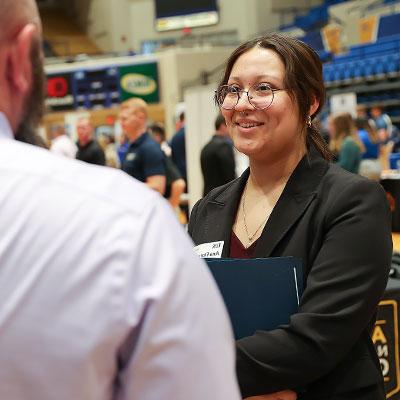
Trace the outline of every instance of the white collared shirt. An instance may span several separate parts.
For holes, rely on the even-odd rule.
[[[13,134],[9,122],[4,113],[0,112],[0,139],[11,139],[13,138]]]
[[[157,194],[119,170],[95,166],[55,156],[46,150],[12,140],[0,140],[0,398],[10,400],[236,400],[240,398],[235,378],[233,339],[225,308],[205,265],[192,251],[192,245],[179,225],[165,201]],[[11,130],[4,116],[0,113],[0,137],[10,139]]]

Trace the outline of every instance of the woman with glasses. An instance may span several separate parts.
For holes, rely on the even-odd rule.
[[[189,232],[196,245],[224,241],[222,257],[243,258],[294,256],[303,260],[304,289],[298,312],[292,316],[289,324],[270,331],[260,331],[237,341],[237,372],[243,399],[289,399],[293,398],[313,400],[383,400],[385,396],[380,366],[370,335],[375,319],[377,305],[386,285],[392,252],[390,214],[384,192],[376,183],[350,173],[331,163],[329,150],[311,121],[323,106],[325,96],[321,63],[316,53],[302,41],[276,34],[272,34],[243,43],[228,59],[224,75],[214,97],[224,116],[235,147],[249,157],[250,167],[241,177],[212,191],[194,206],[189,224]]]

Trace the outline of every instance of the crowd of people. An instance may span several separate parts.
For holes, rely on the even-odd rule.
[[[362,167],[362,154],[368,162],[379,153],[375,145],[391,138],[381,131],[384,117],[373,125],[359,124],[360,135],[350,114],[331,116],[329,146],[314,122],[326,99],[321,60],[311,47],[292,37],[273,33],[249,40],[235,49],[228,59],[214,97],[221,113],[215,123],[216,134],[204,148],[201,156],[204,175],[209,175],[208,167],[229,159],[231,174],[205,188],[205,195],[193,207],[188,226],[189,238],[159,194],[164,195],[170,180],[171,201],[174,181],[185,180],[185,119],[168,147],[162,127],[147,128],[148,111],[146,102],[136,97],[121,103],[119,118],[126,143],[119,153],[122,171],[104,167],[105,157],[93,136],[92,124],[86,119],[78,120],[78,143],[69,142],[62,127],[54,128],[52,148],[63,158],[37,146],[35,131],[43,114],[43,68],[41,23],[34,0],[1,0],[0,9],[0,205],[0,397],[9,400],[117,399],[122,400],[239,400],[385,400],[383,376],[371,337],[379,301],[386,287],[392,254],[390,209],[383,189],[378,183],[354,173],[373,167]],[[234,341],[226,309],[205,263],[193,252],[193,245],[212,245],[218,242],[221,257],[241,259],[295,256],[302,263],[304,289],[297,309],[288,323]],[[237,179],[232,172],[232,146],[249,158],[249,168]],[[167,169],[169,156],[176,166],[169,179]]]
[[[113,135],[102,135],[96,140],[93,125],[88,117],[79,118],[76,125],[78,141],[74,143],[66,132],[65,127],[58,124],[51,126],[50,133],[51,142],[50,150],[57,154],[94,164],[117,167],[161,193],[176,209],[181,202],[181,196],[187,189],[184,112],[180,114],[176,134],[167,142],[165,130],[162,124],[156,123],[148,124],[148,105],[142,99],[131,99],[121,104],[119,119],[122,129],[117,146]],[[378,106],[372,107],[368,116],[366,108],[361,105],[357,108],[357,117],[345,112],[328,116],[324,138],[335,162],[349,172],[356,173],[376,181],[380,180],[382,170],[389,168],[389,155],[397,149],[400,138],[397,128],[392,124],[389,116]],[[200,161],[203,178],[203,195],[208,194],[212,189],[225,184],[236,178],[236,170],[234,148],[223,114],[219,114],[215,120],[215,131],[209,142],[201,149]]]
[[[368,178],[378,181],[380,180],[382,169],[390,169],[389,156],[392,151],[397,149],[395,147],[399,139],[398,131],[391,122],[390,117],[386,114],[382,113],[382,108],[377,106],[371,108],[369,117],[365,107],[361,105],[357,108],[357,114],[355,117],[348,113],[342,113],[329,116],[327,127],[328,134],[326,136],[329,148],[332,153],[334,161],[338,163],[341,167],[350,172],[359,174]]]
[[[89,117],[81,117],[76,121],[77,143],[72,140],[64,125],[58,124],[52,125],[49,132],[50,142],[49,148],[51,152],[65,157],[80,160],[92,164],[120,168],[129,175],[142,182],[168,199],[174,210],[181,204],[181,195],[186,191],[186,171],[184,133],[184,115],[180,115],[180,128],[176,133],[171,143],[167,143],[164,127],[157,123],[148,125],[148,105],[141,99],[135,98],[126,101],[121,104],[118,120],[122,129],[117,146],[114,134],[102,134],[96,138],[94,127]],[[43,147],[47,147],[44,140]],[[183,147],[181,143],[183,139]]]
[[[64,125],[57,124],[50,126],[50,151],[61,156],[76,159],[93,164],[120,168],[131,176],[146,184],[151,188],[157,191],[166,198],[174,209],[178,209],[180,204],[185,211],[185,202],[182,202],[182,194],[187,191],[187,180],[185,138],[184,112],[180,113],[177,123],[177,131],[168,143],[164,127],[159,123],[149,123],[148,114],[148,106],[144,100],[138,98],[134,98],[121,103],[118,119],[122,130],[117,145],[115,143],[115,135],[103,134],[96,138],[94,127],[89,117],[81,117],[76,121],[77,143],[72,140]],[[203,175],[204,195],[211,190],[236,178],[236,167],[233,142],[230,138],[224,117],[220,114],[216,117],[214,135],[201,151],[201,167]]]

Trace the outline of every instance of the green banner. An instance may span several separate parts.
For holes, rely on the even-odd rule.
[[[159,103],[159,94],[158,73],[156,61],[151,63],[119,67],[120,81],[121,101],[123,101],[133,97],[137,97],[141,98],[148,103]]]

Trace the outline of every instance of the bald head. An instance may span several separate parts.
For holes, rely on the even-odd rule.
[[[0,0],[0,24],[1,28],[0,33],[0,41],[10,37],[11,37],[27,24],[32,23],[41,28],[40,18],[35,0]]]
[[[35,0],[0,0],[0,94],[0,112],[4,113],[10,124],[16,138],[25,141],[31,142],[35,127],[39,121],[43,110],[43,87],[44,83],[43,56],[41,44],[41,25],[37,7]]]

